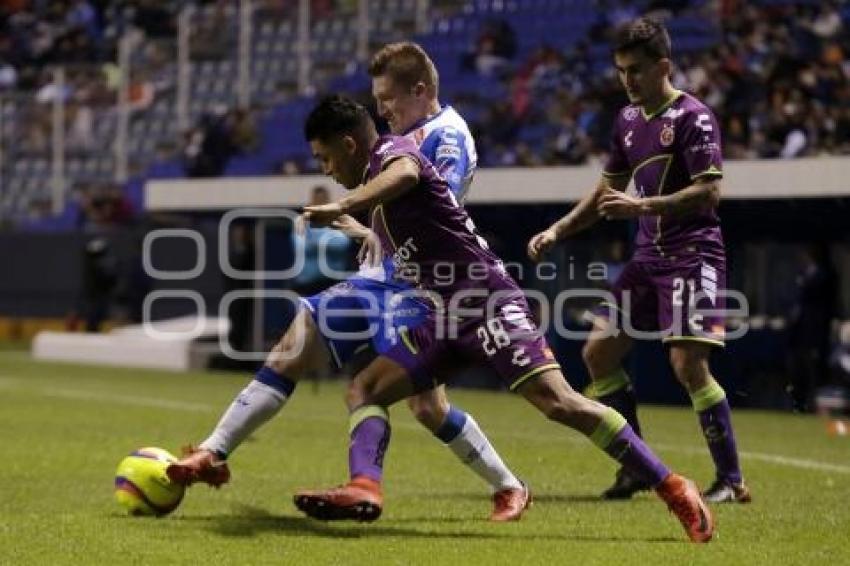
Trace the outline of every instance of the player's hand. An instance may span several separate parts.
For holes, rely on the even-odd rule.
[[[371,234],[371,230],[357,221],[352,216],[344,214],[331,223],[331,227],[341,231],[347,236],[353,239],[360,240],[364,240]]]
[[[362,243],[357,255],[357,260],[359,264],[369,267],[375,267],[381,264],[383,257],[382,247],[379,238],[373,232],[369,231],[369,233]]]
[[[541,260],[544,254],[548,252],[554,245],[557,241],[557,236],[554,230],[550,228],[539,233],[531,238],[528,244],[527,251],[529,256],[533,261],[537,262]]]
[[[603,191],[597,203],[597,210],[599,215],[609,220],[616,219],[625,219],[637,217],[646,214],[645,208],[642,199],[637,198],[620,191],[615,190],[609,187]]]
[[[323,226],[329,226],[337,219],[344,214],[340,204],[336,202],[320,205],[311,205],[305,206],[303,214],[304,218],[312,224]]]

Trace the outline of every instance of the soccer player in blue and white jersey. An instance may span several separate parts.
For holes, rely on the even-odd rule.
[[[621,363],[632,344],[632,333],[622,332],[624,328],[660,333],[676,377],[689,394],[717,471],[715,481],[704,493],[709,502],[749,502],[751,497],[741,472],[729,405],[724,391],[712,376],[708,362],[711,349],[724,346],[724,316],[725,251],[717,211],[722,171],[719,125],[710,109],[691,95],[674,89],[670,82],[672,43],[663,25],[645,17],[623,26],[616,35],[614,62],[631,103],[619,113],[613,130],[610,156],[596,189],[580,201],[569,214],[529,241],[528,252],[535,261],[558,241],[563,240],[605,218],[637,218],[639,226],[634,254],[613,286],[613,304],[603,304],[596,311],[595,328],[584,348],[584,356],[598,400],[617,409],[640,435],[634,391]],[[627,499],[648,484],[621,469],[613,486],[602,495],[609,499]],[[635,182],[637,197],[624,192],[632,178]]]
[[[410,299],[397,306],[388,305],[387,296],[406,290],[407,286],[393,278],[391,262],[374,265],[367,261],[356,275],[316,295],[302,299],[302,309],[254,379],[237,397],[208,438],[169,471],[173,479],[185,483],[200,481],[219,486],[230,479],[226,459],[246,437],[274,416],[293,393],[296,383],[306,374],[324,369],[332,361],[339,369],[350,369],[372,350],[380,353],[391,345],[386,326],[415,324],[417,306]],[[379,110],[394,133],[407,135],[437,167],[458,200],[462,200],[471,182],[477,160],[473,139],[465,122],[451,107],[442,107],[438,101],[438,75],[433,63],[421,47],[411,43],[388,44],[375,55],[369,69]],[[491,486],[493,493],[492,521],[518,520],[530,501],[530,491],[507,467],[473,417],[450,404],[442,387],[411,397],[409,404],[415,416],[465,464]],[[374,241],[369,230],[350,217],[345,217],[333,225],[353,237],[365,239],[367,246]],[[385,315],[390,310],[404,311],[406,307],[415,312],[389,322]],[[375,329],[373,340],[363,336],[371,325]],[[380,256],[381,252],[376,248],[369,251]]]

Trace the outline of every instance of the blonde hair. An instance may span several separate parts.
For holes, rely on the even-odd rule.
[[[434,63],[423,49],[417,44],[410,42],[398,42],[385,45],[371,59],[368,70],[370,77],[388,76],[395,82],[406,88],[412,88],[421,81],[433,96],[437,95],[439,87],[439,77]]]

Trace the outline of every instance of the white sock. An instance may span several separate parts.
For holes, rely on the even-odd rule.
[[[253,380],[241,391],[221,418],[211,435],[200,444],[201,448],[211,450],[220,454],[229,455],[252,433],[278,413],[287,400],[287,396],[282,392],[257,380]]]
[[[471,415],[466,414],[466,420],[460,433],[447,444],[454,454],[466,465],[491,486],[494,492],[509,488],[521,488],[522,484],[510,471]]]

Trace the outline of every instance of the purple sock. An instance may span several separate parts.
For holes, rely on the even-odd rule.
[[[365,476],[379,482],[382,480],[383,461],[390,440],[391,428],[388,421],[380,417],[374,416],[362,420],[351,433],[351,440],[349,448],[349,461],[350,477]]]
[[[624,417],[635,433],[638,437],[642,437],[641,431],[637,415],[637,405],[636,396],[632,387],[629,385],[619,389],[612,393],[598,397],[598,401],[614,409]]]
[[[670,474],[669,470],[627,423],[614,437],[608,445],[604,447],[605,452],[620,463],[632,476],[641,478],[654,487],[660,483]]]
[[[728,401],[724,398],[719,402],[704,410],[698,412],[699,420],[713,460],[715,464],[718,478],[734,484],[741,483],[742,477],[738,457],[736,442],[731,422],[731,411]]]

